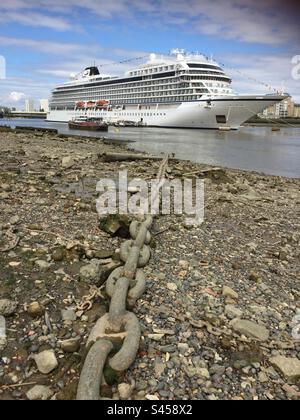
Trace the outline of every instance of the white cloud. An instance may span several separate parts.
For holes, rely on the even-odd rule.
[[[8,100],[14,102],[19,102],[25,98],[27,96],[22,92],[18,92],[14,91],[10,93],[8,97]]]
[[[7,12],[0,15],[0,22],[8,23],[9,22],[14,22],[25,25],[36,27],[44,27],[60,31],[74,30],[74,26],[73,26],[65,20],[61,18],[48,16],[40,13],[32,12],[28,13],[16,12]]]
[[[300,102],[300,85],[299,81],[292,78],[292,66],[290,55],[252,54],[225,54],[219,59],[227,65],[225,69],[233,79],[233,87],[240,93],[269,93],[273,91],[263,84],[269,85],[277,90],[282,90],[291,94],[296,102]]]
[[[130,23],[151,26],[159,25],[163,27],[173,28],[180,27],[186,30],[249,43],[274,44],[282,44],[299,39],[299,16],[300,8],[296,1],[290,0],[265,0],[261,2],[254,0],[217,0],[212,1],[206,0],[163,0],[108,0],[54,0],[50,2],[46,0],[12,0],[0,6],[0,10],[4,16],[14,16],[19,22],[30,25],[43,25],[56,30],[67,30],[72,29],[68,20],[72,19],[73,29],[75,20],[83,16],[82,11],[88,12],[93,19],[98,18],[103,21],[121,18]],[[41,12],[40,19],[33,19],[34,13]],[[144,13],[143,19],[140,18],[140,13]]]
[[[60,42],[55,42],[43,40],[37,40],[16,38],[0,36],[0,45],[7,46],[23,47],[28,48],[42,52],[46,54],[48,53],[55,54],[79,54],[87,51],[87,46],[83,44],[76,44]],[[101,50],[100,45],[89,45],[89,48],[93,49],[93,51],[97,51]]]

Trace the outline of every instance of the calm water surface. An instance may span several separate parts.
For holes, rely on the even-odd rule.
[[[195,162],[221,166],[231,168],[257,171],[269,174],[300,178],[300,128],[283,127],[279,132],[272,132],[270,127],[244,127],[236,131],[224,132],[215,130],[147,128],[123,127],[119,128],[111,127],[105,136],[114,139],[135,141],[129,146],[137,150],[155,153],[161,153],[165,152],[174,153],[178,158],[190,160]],[[99,133],[69,130],[67,124],[61,123],[51,123],[43,120],[23,119],[13,119],[9,120],[1,119],[0,125],[21,126],[30,126],[56,128],[62,133],[85,135],[96,137],[102,137]]]

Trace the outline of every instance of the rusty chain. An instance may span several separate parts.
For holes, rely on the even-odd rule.
[[[141,269],[149,262],[151,255],[150,245],[151,235],[150,231],[154,218],[150,215],[141,215],[140,220],[134,220],[130,226],[130,234],[132,239],[123,243],[120,250],[120,257],[125,264],[111,272],[106,284],[106,292],[111,299],[110,303],[109,312],[99,319],[92,330],[87,341],[88,353],[80,377],[77,393],[77,400],[97,400],[101,399],[99,392],[103,376],[104,366],[109,366],[117,375],[126,370],[134,361],[139,348],[141,333],[139,321],[135,314],[127,310],[135,305],[136,301],[141,297],[147,287],[144,273]],[[163,184],[168,163],[168,155],[166,155],[159,168],[157,180],[161,186]],[[159,194],[159,188],[156,193]]]

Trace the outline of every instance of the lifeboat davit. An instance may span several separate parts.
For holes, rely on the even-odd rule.
[[[94,107],[95,106],[95,102],[91,101],[87,102],[87,107],[90,108]]]
[[[76,105],[77,108],[83,108],[84,106],[84,102],[78,102]]]

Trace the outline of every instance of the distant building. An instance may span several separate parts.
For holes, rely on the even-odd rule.
[[[49,103],[48,99],[40,99],[40,111],[47,112],[49,112]]]
[[[265,109],[262,114],[262,117],[267,118],[272,118],[276,119],[277,118],[281,118],[294,117],[295,110],[294,112],[295,105],[293,99],[289,95],[289,97],[280,102],[277,103]]]
[[[34,112],[34,101],[30,99],[29,100],[25,100],[25,112]]]
[[[300,104],[294,104],[294,117],[296,118],[300,118]]]

